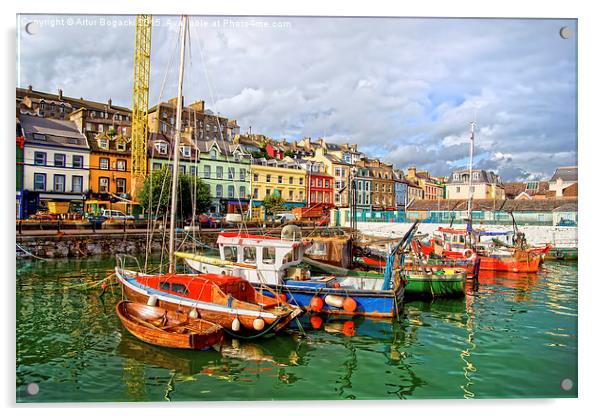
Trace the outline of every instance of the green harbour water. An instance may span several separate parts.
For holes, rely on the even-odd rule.
[[[340,320],[303,317],[301,331],[296,324],[281,334],[252,342],[225,340],[222,352],[170,350],[141,343],[123,329],[113,309],[122,296],[119,286],[85,289],[83,285],[95,282],[112,273],[114,258],[99,257],[80,260],[17,260],[16,291],[16,402],[82,402],[252,400],[429,399],[577,397],[577,262],[546,262],[536,275],[490,275],[481,277],[478,286],[469,285],[467,297],[459,299],[408,302],[404,306],[404,316],[398,321],[376,320],[359,318]],[[565,378],[572,381],[572,389],[564,390],[560,385]]]

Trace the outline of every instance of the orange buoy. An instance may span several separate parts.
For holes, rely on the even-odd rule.
[[[341,286],[339,282],[338,281],[333,283],[333,288],[340,288]]]
[[[353,312],[355,311],[357,307],[357,303],[354,299],[350,297],[346,297],[343,302],[343,307],[344,311],[349,312]]]
[[[323,299],[318,296],[313,296],[310,302],[310,307],[312,311],[318,312],[322,310],[324,306],[324,302]]]
[[[342,331],[344,335],[349,336],[354,336],[355,334],[355,329],[354,322],[352,321],[347,321],[343,324],[343,328]]]
[[[317,329],[319,329],[322,325],[323,321],[321,317],[316,315],[315,315],[310,318],[310,322],[312,326],[312,328]]]

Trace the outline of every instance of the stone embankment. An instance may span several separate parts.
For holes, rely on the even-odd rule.
[[[528,242],[533,244],[544,243],[551,243],[554,247],[561,248],[573,248],[578,246],[578,234],[577,227],[543,226],[519,226],[519,231],[524,232]],[[410,227],[412,223],[367,223],[363,222],[358,224],[358,229],[365,234],[378,237],[395,237],[402,236]],[[449,224],[420,223],[418,230],[421,233],[426,233],[431,234],[440,227],[449,227]],[[510,231],[513,227],[506,225],[476,225],[475,228],[484,229],[488,231]],[[454,225],[454,228],[460,228],[464,225]]]

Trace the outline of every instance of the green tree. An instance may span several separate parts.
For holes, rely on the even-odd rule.
[[[272,194],[265,197],[263,201],[263,205],[268,215],[272,215],[279,211],[281,211],[285,208],[284,206],[285,200],[278,194]]]
[[[152,196],[152,211],[154,215],[165,215],[168,211],[170,205],[170,201],[172,174],[170,169],[164,168],[160,170],[154,170],[151,175],[146,178],[139,195],[139,200],[143,207],[148,211],[151,206],[151,194]],[[196,214],[206,212],[211,205],[210,187],[199,178],[191,175],[183,174],[178,174],[178,217],[188,218],[192,215],[193,207],[193,199],[197,199],[196,200]],[[196,181],[196,198],[193,194],[195,186]]]

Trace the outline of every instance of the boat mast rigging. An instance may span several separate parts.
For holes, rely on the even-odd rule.
[[[179,168],[179,155],[181,131],[182,119],[182,99],[183,89],[184,67],[187,26],[187,16],[183,15],[181,19],[180,30],[180,60],[178,84],[177,106],[176,113],[176,122],[173,147],[172,146],[173,164],[172,178],[171,199],[170,218],[169,241],[169,273],[175,273],[176,269],[175,248],[176,208],[177,210],[177,191]]]

